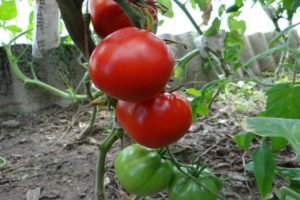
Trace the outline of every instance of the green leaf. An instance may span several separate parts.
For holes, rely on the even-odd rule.
[[[300,120],[290,119],[279,118],[263,117],[254,117],[252,118],[247,118],[245,121],[244,126],[244,130],[248,131],[261,136],[264,137],[278,137],[285,138],[291,145],[298,156],[300,155]]]
[[[272,147],[272,151],[275,152],[280,150],[285,147],[288,143],[288,142],[285,138],[277,137],[271,137]]]
[[[31,11],[29,15],[29,23],[27,28],[28,30],[32,30],[33,28],[34,23],[33,25],[34,17],[34,11]],[[26,36],[28,39],[32,39],[32,31],[29,31],[26,35]]]
[[[206,9],[207,5],[211,3],[211,0],[190,0],[191,5],[194,10],[195,8],[196,10],[197,4],[200,9],[202,11]]]
[[[236,144],[238,147],[239,148],[245,151],[248,151],[252,141],[253,141],[254,137],[254,135],[252,133],[244,131],[240,131],[238,134],[234,135],[234,140]]]
[[[219,18],[215,18],[212,23],[212,25],[208,28],[209,29],[205,31],[204,35],[206,36],[210,36],[216,33],[220,30],[221,20]]]
[[[10,25],[6,27],[7,29],[13,33],[18,33],[22,32],[22,29],[16,25]]]
[[[295,27],[299,25],[300,23],[296,23],[296,24],[291,25],[286,28],[282,31],[275,37],[269,42],[269,47],[271,48],[275,46],[279,41],[281,38],[285,36],[285,34]]]
[[[218,11],[218,15],[220,18],[223,14],[225,10],[225,5],[223,4],[219,6]]]
[[[284,51],[288,50],[288,48],[287,44],[285,44],[280,46],[274,47],[263,52],[257,55],[252,57],[245,62],[244,63],[242,66],[243,68],[247,67],[257,60],[260,60],[265,58],[269,56],[278,51]]]
[[[263,144],[253,153],[254,174],[256,181],[258,189],[262,197],[265,198],[272,190],[272,186],[275,174],[276,163],[275,162],[275,156],[271,149],[269,145]]]
[[[194,88],[188,88],[187,90],[186,88],[186,93],[192,95],[196,97],[201,96],[201,93],[198,89]]]
[[[300,0],[294,0],[291,6],[291,9],[296,10],[300,5]]]
[[[266,107],[265,116],[270,117],[288,118],[293,119],[300,119],[300,86],[293,87],[289,84],[277,84],[279,85],[274,85],[267,93],[267,100]]]
[[[225,50],[224,51],[224,59],[225,63],[230,64],[234,62],[235,61],[239,60],[239,56],[241,52],[241,46],[238,44],[234,44],[226,46]]]
[[[2,4],[0,6],[0,20],[5,21],[7,21],[15,18],[16,16],[17,18],[17,9],[16,4],[14,0],[9,0],[11,1],[2,1]]]
[[[166,9],[165,11],[161,13],[162,15],[167,17],[172,18],[174,15],[172,7],[172,1],[170,0],[157,0],[157,3],[162,4]]]
[[[285,179],[290,180],[294,178],[300,178],[300,168],[289,168],[277,166],[277,173],[278,173],[285,178]]]
[[[206,116],[209,114],[209,105],[206,103],[198,103],[197,106],[197,110],[196,110],[198,114],[200,114]]]
[[[235,5],[239,7],[242,7],[243,5],[243,0],[235,0]]]
[[[292,189],[287,187],[284,187],[280,188],[280,190],[275,190],[275,193],[277,197],[281,200],[299,200],[300,198],[300,194]]]
[[[243,20],[237,20],[233,17],[229,17],[228,20],[228,25],[231,32],[234,32],[235,31],[239,33],[239,35],[243,35],[245,33],[246,29],[246,22]]]

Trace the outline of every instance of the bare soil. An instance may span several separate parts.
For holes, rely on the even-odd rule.
[[[94,200],[95,169],[97,154],[97,147],[91,143],[91,138],[98,141],[104,138],[111,128],[112,117],[109,111],[103,111],[98,114],[96,125],[92,134],[85,141],[77,141],[76,138],[89,121],[90,109],[80,105],[66,108],[51,107],[36,113],[17,115],[8,115],[0,116],[0,155],[8,162],[0,170],[0,200]],[[224,179],[224,188],[221,193],[224,199],[232,200],[239,199],[245,200],[250,199],[260,199],[256,187],[253,175],[244,171],[243,164],[249,161],[250,157],[236,147],[232,136],[241,130],[241,123],[245,115],[255,114],[256,110],[246,113],[233,111],[232,105],[214,105],[213,110],[209,116],[201,117],[192,125],[188,133],[172,147],[178,159],[184,162],[189,162],[194,157],[200,157],[207,166],[218,176]],[[141,198],[127,195],[118,183],[114,175],[113,161],[116,154],[121,148],[121,142],[117,141],[109,153],[107,159],[107,170],[105,182],[107,200],[121,199],[125,200],[142,199],[168,199],[166,191],[151,197]],[[282,152],[282,162],[290,163],[289,159],[294,155],[289,147]],[[259,110],[262,105],[257,105]],[[282,184],[279,180],[278,185]]]

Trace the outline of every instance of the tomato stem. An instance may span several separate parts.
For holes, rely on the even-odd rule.
[[[123,129],[119,128],[113,128],[113,129],[111,132],[98,146],[99,151],[98,156],[96,168],[96,189],[95,187],[96,195],[96,200],[105,200],[104,182],[105,168],[105,161],[107,153],[112,146],[118,139],[122,137],[124,133]]]

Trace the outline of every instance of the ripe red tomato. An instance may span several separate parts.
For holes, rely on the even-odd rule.
[[[116,108],[116,115],[119,122],[130,137],[138,143],[146,147],[155,148],[166,146],[180,139],[187,131],[192,121],[192,112],[188,101],[178,93],[166,93],[160,95],[154,99],[143,102],[138,102],[136,103],[132,102],[118,101]]]
[[[107,37],[99,44],[97,46],[91,56],[89,64],[89,71],[91,79],[98,88],[110,96],[127,101],[144,101],[159,95],[163,90],[171,75],[174,64],[174,59],[173,55],[168,49],[164,41],[149,32],[132,27],[129,27],[118,30]]]
[[[127,27],[132,27],[134,26],[127,15],[126,15],[118,4],[113,0],[90,0],[90,8],[91,20],[96,33],[102,38],[119,29]],[[147,7],[148,10],[152,15],[155,21],[157,18],[156,8],[153,3],[153,6]],[[134,1],[132,0],[128,0],[128,2],[132,3]],[[153,0],[146,0],[149,2],[153,2]]]

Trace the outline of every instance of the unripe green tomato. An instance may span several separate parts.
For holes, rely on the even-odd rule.
[[[215,176],[210,172],[206,170],[202,172],[200,176],[197,179],[200,184],[196,182],[191,178],[185,175],[181,172],[179,170],[175,169],[173,178],[172,179],[169,186],[168,190],[169,200],[214,200],[218,199],[218,194],[220,191],[222,187],[222,182]]]
[[[135,194],[139,196],[143,196],[152,195],[160,192],[165,189],[168,185],[172,177],[173,173],[173,167],[171,162],[167,160],[162,159],[156,150],[146,148],[137,144],[134,144],[123,149],[117,156],[114,163],[116,176],[122,187],[126,189],[130,193]]]

